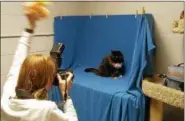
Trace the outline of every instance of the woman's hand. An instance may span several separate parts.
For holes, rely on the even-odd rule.
[[[29,23],[28,24],[28,28],[30,29],[34,29],[36,26],[36,20],[37,20],[33,14],[25,13],[25,15],[27,18]]]
[[[57,78],[59,82],[59,86],[62,93],[62,96],[64,100],[65,88],[65,80],[63,80],[59,74],[57,74]],[[67,91],[66,94],[67,92],[67,96],[72,85],[72,79],[74,75],[71,73],[69,72],[65,73],[69,75],[67,78]]]
[[[28,2],[23,5],[24,7],[24,11],[25,9],[24,13],[28,20],[29,24],[29,29],[34,29],[36,26],[36,21],[38,21],[42,19],[47,17],[49,15],[49,11],[44,7],[43,6],[43,5],[38,2]]]

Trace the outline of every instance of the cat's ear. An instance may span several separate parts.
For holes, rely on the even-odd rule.
[[[117,51],[115,50],[111,50],[111,53],[115,53]]]
[[[114,50],[111,50],[111,54],[115,53],[114,52]]]

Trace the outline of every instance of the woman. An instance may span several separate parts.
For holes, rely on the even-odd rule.
[[[4,86],[1,101],[1,107],[3,112],[2,119],[4,121],[11,121],[9,120],[16,121],[78,121],[76,113],[71,99],[68,97],[67,101],[64,104],[64,113],[59,109],[55,103],[47,100],[48,91],[52,85],[52,81],[53,81],[55,76],[57,75],[61,92],[64,94],[65,83],[58,74],[56,74],[57,67],[55,62],[50,56],[36,55],[32,55],[27,57],[29,50],[31,42],[32,34],[36,26],[36,21],[40,20],[43,16],[41,11],[32,11],[32,13],[25,12],[25,14],[28,19],[29,23],[29,27],[26,28],[21,37],[10,69],[7,78],[7,80]],[[69,73],[67,80],[67,90],[69,91],[71,84],[71,80],[73,75]]]

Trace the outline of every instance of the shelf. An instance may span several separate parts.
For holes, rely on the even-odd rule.
[[[149,97],[157,100],[179,108],[184,109],[184,92],[182,92],[178,90],[170,88],[167,87],[162,85],[163,81],[164,80],[159,79],[155,78],[157,79],[151,79],[147,78],[149,79],[144,79],[142,83],[142,89],[144,94]]]

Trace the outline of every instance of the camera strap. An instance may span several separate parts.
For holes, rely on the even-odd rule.
[[[67,99],[67,79],[65,79],[65,85],[64,98],[65,103]]]
[[[27,99],[32,99],[33,97],[33,95],[28,91],[24,89],[16,89],[16,95],[18,98]]]

